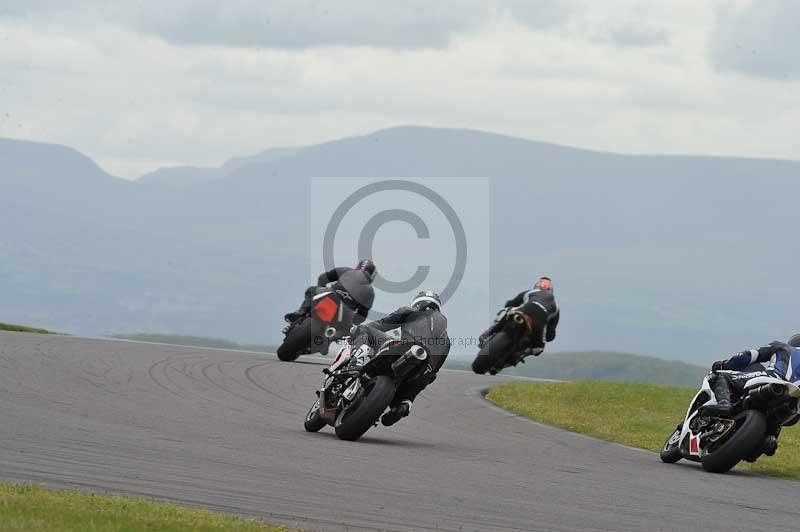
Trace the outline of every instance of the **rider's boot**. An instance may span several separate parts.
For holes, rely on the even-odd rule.
[[[766,456],[774,456],[777,450],[778,446],[778,440],[776,436],[770,435],[765,438],[762,448],[763,452]]]
[[[384,426],[390,426],[398,422],[400,419],[409,415],[412,404],[413,404],[411,400],[403,400],[400,404],[394,406],[386,413],[381,417],[381,421]]]
[[[731,394],[730,383],[723,375],[716,375],[711,385],[712,391],[714,392],[717,402],[715,405],[705,405],[701,407],[702,412],[706,415],[727,417],[731,415],[732,411]]]
[[[311,302],[306,298],[298,309],[295,311],[287,313],[284,317],[284,320],[290,324],[294,323],[295,321],[304,316],[308,313],[311,307]]]
[[[523,357],[521,361],[524,362],[524,358],[528,357],[529,356],[539,356],[544,350],[544,348],[540,347],[527,347],[523,353]]]

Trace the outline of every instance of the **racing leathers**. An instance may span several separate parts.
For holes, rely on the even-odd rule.
[[[428,354],[424,369],[416,377],[403,381],[397,391],[390,405],[390,409],[381,419],[382,423],[387,426],[394,424],[401,418],[407,416],[416,396],[435,380],[438,372],[447,358],[451,345],[447,332],[447,319],[438,309],[430,308],[419,310],[409,307],[401,307],[384,318],[355,327],[351,333],[353,345],[357,347],[365,344],[377,351],[385,341],[392,339],[400,339],[423,346]]]
[[[518,308],[524,313],[533,318],[531,331],[527,338],[523,340],[524,356],[532,355],[537,356],[542,353],[547,342],[552,342],[556,337],[556,331],[560,317],[560,311],[552,289],[543,289],[536,287],[532,289],[521,292],[516,296],[505,303],[506,310],[510,308]],[[498,331],[501,319],[497,319],[491,327],[480,336],[478,344],[482,347],[485,339]],[[502,311],[500,316],[505,315]]]
[[[319,288],[327,286],[333,282],[335,288],[344,290],[351,296],[352,300],[345,300],[345,303],[355,311],[353,322],[358,325],[365,320],[374,301],[374,290],[371,285],[373,279],[364,271],[346,267],[338,267],[323,273],[318,276],[317,284],[306,289],[304,299],[298,310],[285,315],[285,320],[291,324],[299,318],[307,315],[311,309],[313,298]]]
[[[791,382],[797,382],[800,378],[800,349],[783,342],[775,341],[767,345],[759,348],[740,352],[735,354],[727,360],[715,362],[712,366],[713,376],[709,381],[717,400],[717,404],[702,407],[705,413],[713,415],[730,415],[732,404],[732,394],[741,394],[747,381],[756,376],[765,375],[779,378]]]

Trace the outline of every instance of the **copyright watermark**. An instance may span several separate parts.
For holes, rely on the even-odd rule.
[[[311,178],[310,275],[313,280],[322,272],[343,266],[352,267],[362,258],[373,259],[378,269],[373,285],[376,297],[368,319],[378,319],[408,303],[419,290],[431,290],[439,293],[452,327],[457,319],[465,328],[484,326],[488,315],[489,271],[489,180],[484,178],[319,178]],[[463,330],[465,337],[475,330]]]
[[[447,340],[440,338],[432,338],[417,336],[410,339],[405,339],[400,341],[400,345],[419,345],[428,349],[447,345],[461,347],[477,348],[479,345],[480,338],[475,336],[462,337],[460,336],[449,336]],[[369,338],[365,341],[361,342],[374,348],[379,348],[386,339],[375,339]],[[322,346],[327,340],[324,336],[317,335],[312,338],[313,345],[318,346]]]

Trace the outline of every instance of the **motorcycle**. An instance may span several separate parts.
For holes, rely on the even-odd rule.
[[[754,462],[762,455],[773,456],[777,450],[778,438],[782,427],[794,425],[800,418],[798,407],[800,388],[794,384],[773,376],[767,370],[736,375],[747,379],[740,397],[734,402],[731,416],[722,417],[703,414],[702,406],[716,404],[716,399],[709,383],[710,373],[705,377],[700,389],[692,401],[683,422],[679,424],[664,444],[660,454],[661,460],[667,463],[674,463],[682,459],[699,462],[707,472],[725,473],[741,461]]]
[[[348,337],[330,367],[323,370],[325,377],[322,388],[317,393],[318,398],[307,412],[304,422],[305,431],[317,432],[327,425],[332,426],[341,440],[357,441],[367,430],[376,425],[381,416],[390,404],[399,386],[404,382],[415,378],[430,370],[430,366],[426,363],[429,355],[424,347],[397,339],[386,340],[376,352],[366,344],[355,348]]]
[[[487,372],[494,375],[505,368],[515,366],[520,362],[524,363],[525,353],[527,340],[533,328],[533,318],[520,307],[501,310],[496,319],[495,332],[484,339],[482,346],[472,365],[474,373],[483,374]],[[542,352],[534,352],[535,357]]]
[[[345,290],[337,288],[317,288],[309,312],[293,321],[285,330],[285,337],[283,343],[277,348],[277,356],[282,361],[293,361],[302,355],[316,353],[327,354],[330,344],[343,338],[348,332],[352,324],[355,313],[352,296]]]

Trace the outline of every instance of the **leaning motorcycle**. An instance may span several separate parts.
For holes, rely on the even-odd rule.
[[[305,429],[310,432],[317,432],[327,425],[332,426],[339,439],[353,441],[358,439],[368,430],[377,424],[381,416],[390,404],[397,390],[403,382],[417,378],[430,369],[427,360],[429,355],[424,347],[399,340],[387,340],[375,351],[365,344],[355,348],[348,337],[331,366],[324,369],[325,379],[322,387],[317,393],[318,397],[307,413],[304,424]]]
[[[669,437],[661,450],[660,457],[665,463],[674,463],[682,459],[701,463],[705,470],[717,473],[725,473],[741,461],[754,462],[762,455],[773,456],[777,449],[778,437],[782,427],[794,425],[800,417],[798,406],[800,388],[765,371],[758,371],[739,376],[747,379],[740,397],[733,404],[732,415],[722,417],[703,414],[702,406],[716,404],[716,399],[709,383],[712,372],[706,376],[701,388],[692,401],[683,422],[679,424]]]
[[[533,318],[519,307],[501,310],[496,319],[495,332],[484,339],[482,346],[472,365],[473,372],[481,374],[488,372],[493,375],[505,368],[515,366],[524,360],[525,343],[533,328]]]
[[[330,343],[339,340],[345,336],[352,326],[355,310],[352,296],[345,290],[334,288],[317,288],[316,293],[313,297],[310,312],[298,318],[286,328],[284,341],[277,349],[277,357],[283,361],[294,361],[301,355],[316,353],[327,354]]]

